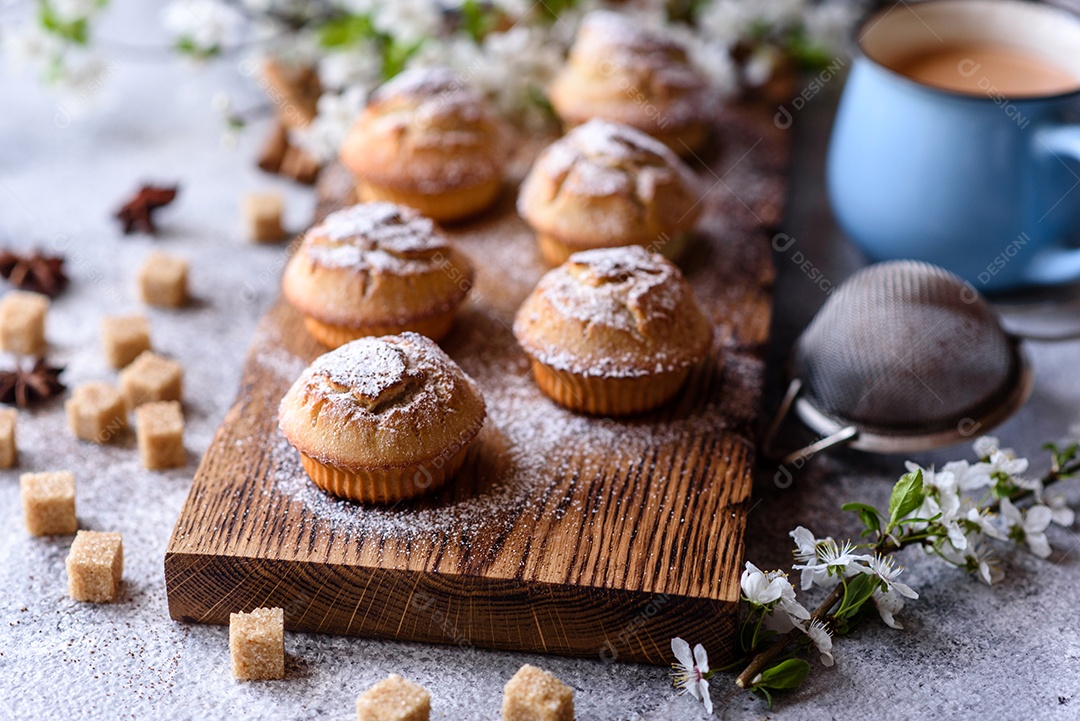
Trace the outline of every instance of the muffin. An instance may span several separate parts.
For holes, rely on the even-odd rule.
[[[592,120],[574,129],[541,153],[522,184],[518,199],[518,212],[536,231],[541,251],[546,260],[555,265],[565,262],[573,253],[587,249],[633,245],[645,246],[674,259],[682,252],[701,212],[694,188],[696,181],[692,172],[670,149],[651,137],[631,127],[602,120]]]
[[[613,416],[639,413],[661,405],[676,394],[694,366],[705,358],[711,345],[712,328],[679,269],[669,261],[638,246],[582,251],[545,275],[517,312],[513,330],[521,346],[532,359],[532,370],[539,388],[556,402],[574,411]]]
[[[500,129],[485,97],[475,89],[465,86],[450,70],[443,68],[417,68],[403,72],[374,92],[361,116],[346,138],[341,151],[341,160],[358,178],[358,192],[360,201],[384,200],[407,205],[438,221],[451,221],[472,215],[489,206],[500,192],[505,172]]]
[[[476,385],[433,341],[421,335],[407,332],[400,335],[358,339],[317,358],[299,377],[279,404],[279,427],[289,443],[299,451],[304,468],[316,485],[336,496],[361,502],[384,503],[415,497],[439,487],[460,468],[467,449],[482,427],[486,413],[484,401]]]
[[[565,126],[572,127],[593,118],[601,118],[629,125],[653,136],[680,154],[688,154],[700,148],[706,141],[716,96],[703,74],[692,65],[683,46],[662,29],[645,26],[641,21],[614,11],[599,10],[588,13],[582,21],[566,65],[556,76],[548,89],[549,100]]]
[[[414,331],[438,340],[449,331],[456,311],[470,290],[474,273],[470,262],[435,229],[433,222],[409,208],[385,202],[360,204],[329,214],[324,221],[309,230],[283,272],[283,295],[302,313],[309,332],[322,343],[333,349],[356,338]]]

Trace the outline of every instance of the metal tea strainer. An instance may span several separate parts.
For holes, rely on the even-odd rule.
[[[1019,337],[1006,333],[995,310],[972,286],[946,270],[918,261],[889,261],[863,268],[836,290],[798,340],[792,361],[792,380],[780,408],[763,439],[764,454],[792,464],[843,442],[864,451],[891,453],[922,451],[959,442],[990,430],[1021,407],[1031,392],[1034,378]],[[793,407],[804,423],[823,437],[816,443],[788,454],[771,454],[776,434]]]

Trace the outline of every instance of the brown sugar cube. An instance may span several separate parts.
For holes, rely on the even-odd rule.
[[[178,362],[145,350],[140,356],[120,373],[120,385],[127,407],[133,409],[144,403],[168,400],[181,401],[183,370]]]
[[[111,602],[116,598],[123,573],[123,551],[121,534],[80,530],[77,534],[71,546],[66,562],[69,596],[78,601],[100,603]]]
[[[262,243],[279,241],[285,234],[282,224],[283,200],[281,194],[269,192],[249,193],[243,199],[243,213],[247,235],[252,241]]]
[[[113,368],[120,369],[128,365],[143,352],[150,349],[149,322],[145,316],[132,315],[104,317],[101,324],[101,337],[107,360]]]
[[[502,711],[504,721],[573,721],[574,716],[573,695],[572,689],[551,674],[536,667],[527,664],[522,666],[516,674],[505,684]]]
[[[284,641],[283,610],[279,608],[258,608],[249,613],[232,613],[230,617],[229,636],[232,670],[235,679],[250,680],[280,679],[284,677]]]
[[[91,382],[77,387],[65,404],[70,428],[77,438],[100,444],[108,443],[127,427],[127,412],[123,395],[115,387],[103,382]]]
[[[73,534],[78,530],[75,509],[75,482],[72,473],[64,471],[57,472],[25,473],[20,478],[20,489],[25,522],[28,532],[34,536]]]
[[[14,353],[31,356],[41,356],[45,350],[45,318],[50,305],[48,297],[41,294],[15,290],[7,292],[0,301],[0,349]]]
[[[178,401],[158,401],[141,405],[135,410],[138,445],[143,465],[148,469],[163,469],[183,466],[186,462],[186,455],[183,443],[184,421],[181,405]]]
[[[142,299],[147,304],[166,307],[181,307],[187,302],[188,260],[158,252],[154,252],[148,256],[139,274],[139,283]]]
[[[17,463],[17,449],[15,435],[17,413],[15,409],[3,408],[0,412],[0,468],[11,468]]]
[[[395,674],[391,674],[388,678],[375,684],[357,698],[357,721],[428,721],[430,713],[430,695],[424,688]]]

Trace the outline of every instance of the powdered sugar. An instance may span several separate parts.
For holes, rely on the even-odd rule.
[[[450,397],[454,384],[467,382],[452,360],[430,338],[411,332],[406,332],[396,336],[370,337],[355,340],[320,356],[301,374],[293,389],[299,389],[298,402],[318,404],[329,400],[327,411],[342,419],[394,414],[414,415],[413,423],[421,423],[434,418],[441,412],[453,412],[439,407],[442,399]]]
[[[444,67],[413,67],[399,74],[376,90],[371,97],[371,103],[376,104],[387,102],[396,97],[410,99],[415,105],[415,117],[427,124],[436,119],[457,116],[469,121],[480,119],[485,114],[486,100],[478,90],[465,84],[452,70]]]
[[[611,10],[594,10],[585,16],[579,29],[579,37],[585,37],[590,45],[603,46],[630,51],[645,57],[655,53],[682,52],[682,46],[660,26],[649,25],[624,13]],[[659,65],[662,58],[656,58]]]
[[[404,383],[408,364],[403,349],[376,338],[363,338],[347,344],[318,358],[299,381],[314,384],[324,381],[344,395],[351,396],[368,403],[374,403],[382,394]]]
[[[670,149],[651,136],[630,126],[596,118],[574,128],[563,139],[550,146],[575,150],[584,157],[605,157],[620,161],[626,161],[644,165],[666,164],[675,165],[683,165]]]
[[[588,323],[603,325],[636,334],[643,325],[670,317],[684,297],[677,268],[657,254],[652,254],[637,245],[617,248],[588,250],[573,255],[567,263],[544,276],[537,288],[561,315]]]
[[[546,149],[537,160],[534,171],[560,183],[561,189],[582,196],[600,197],[619,194],[636,196],[644,203],[653,202],[658,187],[675,182],[682,183],[688,192],[696,183],[693,173],[669,148],[650,136],[632,127],[600,119],[593,119],[575,128]]]
[[[689,61],[686,49],[674,35],[663,28],[646,24],[624,13],[605,10],[596,10],[587,14],[581,24],[577,39],[571,51],[570,61],[584,77],[594,77],[599,74],[600,82],[611,83],[616,93],[632,89],[633,93],[627,93],[627,102],[637,102],[635,98],[642,97],[661,106],[657,109],[665,121],[677,125],[700,121],[716,100],[716,94],[702,75]]]
[[[410,208],[386,202],[357,204],[330,214],[322,223],[312,228],[305,236],[303,250],[311,260],[326,267],[361,270],[378,269],[404,273],[425,268],[429,265],[424,262],[449,249],[448,243],[435,229],[433,222]]]

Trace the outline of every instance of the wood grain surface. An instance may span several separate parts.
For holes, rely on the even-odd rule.
[[[509,330],[515,310],[545,270],[531,233],[514,211],[515,183],[509,186],[495,209],[476,220],[446,230],[479,268],[476,287],[443,347],[477,380],[489,403],[489,420],[455,479],[433,495],[388,509],[334,502],[312,487],[276,427],[276,406],[299,370],[324,350],[307,334],[297,313],[282,300],[263,319],[247,359],[239,395],[202,462],[167,549],[165,568],[170,614],[179,621],[227,624],[230,612],[280,605],[288,629],[669,664],[669,639],[679,635],[705,644],[720,663],[732,645],[763,368],[762,357],[770,323],[773,270],[768,239],[782,212],[788,141],[765,107],[736,105],[718,118],[714,148],[688,161],[698,174],[704,212],[699,241],[680,263],[717,328],[713,352],[671,404],[653,414],[623,421],[577,417],[545,400],[528,377],[528,364]],[[321,215],[351,197],[351,177],[332,167],[320,181]],[[513,174],[519,179],[534,149],[524,142]]]

